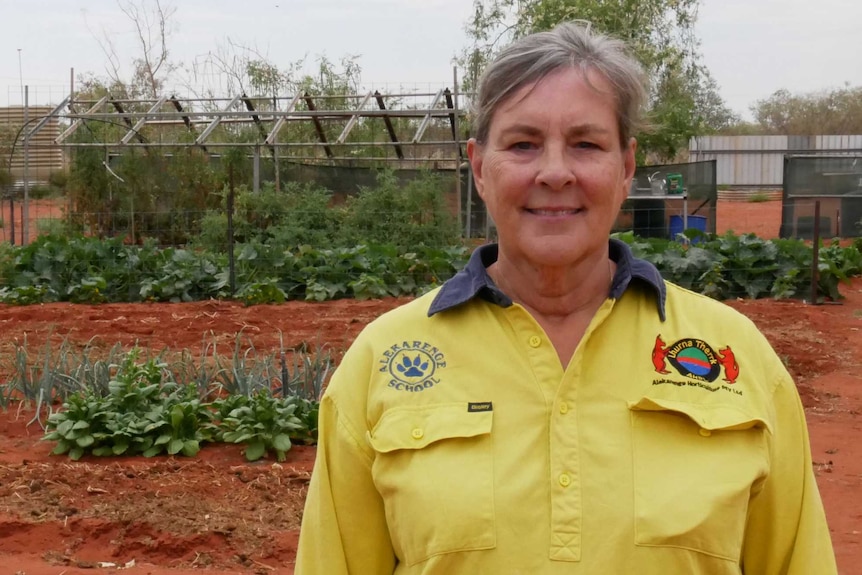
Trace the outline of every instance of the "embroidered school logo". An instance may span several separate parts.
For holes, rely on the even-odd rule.
[[[379,372],[388,374],[389,379],[388,387],[401,391],[420,392],[431,388],[440,383],[439,370],[446,367],[445,355],[436,347],[424,341],[404,341],[390,346],[382,355],[379,361]]]
[[[652,353],[652,362],[655,371],[660,374],[667,374],[671,373],[667,368],[667,362],[680,374],[691,379],[708,382],[713,382],[720,376],[723,368],[724,372],[723,381],[729,384],[734,384],[739,376],[740,370],[731,347],[727,346],[716,351],[703,340],[692,338],[682,339],[668,346],[658,334],[655,341]]]

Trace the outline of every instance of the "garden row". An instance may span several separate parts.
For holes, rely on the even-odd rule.
[[[371,244],[325,249],[305,245],[294,247],[256,241],[235,245],[233,262],[222,252],[201,249],[159,248],[153,243],[126,245],[120,240],[48,235],[24,247],[0,245],[0,303],[23,304],[63,301],[77,303],[198,301],[212,298],[241,300],[247,304],[279,303],[290,299],[316,301],[344,298],[362,299],[419,294],[442,283],[464,266],[470,254],[465,246],[429,247],[420,244],[408,249],[393,245]],[[813,249],[808,243],[793,239],[764,240],[752,235],[705,236],[691,229],[697,243],[639,238],[628,232],[617,236],[631,245],[636,255],[655,263],[666,279],[716,299],[773,297],[778,298],[807,297],[811,292]],[[836,242],[819,249],[818,274],[819,295],[838,299],[838,283],[862,272],[862,240],[843,248]]]
[[[333,363],[328,350],[302,351],[281,351],[277,354],[259,355],[252,345],[242,346],[242,334],[238,334],[231,358],[217,355],[214,345],[205,345],[197,360],[186,350],[172,360],[166,350],[157,356],[140,359],[142,349],[123,350],[118,344],[99,358],[97,350],[88,346],[80,353],[65,339],[56,350],[47,342],[37,357],[31,357],[25,342],[16,347],[13,364],[2,366],[12,376],[0,386],[0,408],[19,401],[35,404],[36,417],[29,423],[40,423],[46,433],[43,439],[57,443],[53,454],[66,454],[75,461],[87,453],[99,456],[122,455],[195,455],[205,442],[244,443],[247,460],[255,460],[272,451],[281,462],[292,443],[309,444],[316,443],[318,400]]]
[[[334,363],[326,350],[302,351],[284,350],[260,358],[253,347],[244,347],[239,333],[232,355],[226,359],[205,343],[198,359],[185,350],[172,364],[165,353],[140,363],[138,350],[111,349],[107,357],[96,357],[89,347],[78,353],[65,341],[54,351],[47,342],[39,357],[31,358],[25,342],[17,344],[2,372],[12,375],[0,387],[0,408],[16,400],[35,401],[38,422],[46,429],[46,439],[57,443],[54,452],[77,459],[85,455],[193,455],[207,442],[243,443],[248,459],[257,459],[272,451],[280,460],[293,443],[312,443],[316,440],[318,399]],[[121,241],[86,238],[43,237],[29,246],[0,250],[1,299],[15,304],[57,300],[95,303],[109,301],[186,301],[208,297],[228,297],[224,254],[195,250],[124,245]],[[444,249],[419,248],[410,253],[391,246],[362,246],[325,250],[308,247],[280,251],[266,244],[237,246],[240,284],[234,296],[250,304],[302,297],[309,300],[415,294],[441,283],[464,265],[469,251],[463,247]],[[762,240],[754,236],[707,236],[687,231],[695,242],[641,239],[629,234],[618,235],[637,255],[655,263],[667,279],[715,298],[772,296],[778,298],[809,296],[812,277],[813,248],[800,240]],[[818,282],[820,294],[837,300],[839,282],[862,272],[862,241],[843,247],[834,242],[819,249]]]

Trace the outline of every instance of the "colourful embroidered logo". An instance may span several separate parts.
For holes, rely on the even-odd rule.
[[[729,384],[734,384],[738,378],[740,370],[730,345],[715,351],[711,346],[702,340],[693,338],[681,339],[668,347],[658,334],[656,338],[652,354],[652,360],[655,371],[660,374],[667,374],[671,373],[667,368],[667,361],[683,376],[700,381],[712,382],[716,380],[724,368],[724,376],[723,380]]]
[[[426,342],[420,341],[405,342],[390,345],[379,361],[379,372],[388,374],[390,378],[388,386],[394,389],[402,391],[420,392],[433,387],[441,381],[436,377],[438,370],[446,366],[445,356],[439,349]]]

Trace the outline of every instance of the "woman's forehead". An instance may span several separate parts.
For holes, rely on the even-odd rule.
[[[562,108],[590,107],[599,112],[598,108],[607,108],[616,116],[616,98],[609,82],[601,72],[590,69],[585,71],[574,67],[567,67],[558,69],[534,81],[529,82],[515,90],[510,96],[501,101],[491,119],[491,126],[501,116],[511,117],[532,110],[539,112],[560,112]]]

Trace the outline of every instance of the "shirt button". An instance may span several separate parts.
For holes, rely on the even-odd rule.
[[[561,402],[559,406],[559,411],[561,414],[565,414],[569,412],[569,407],[567,403],[565,402]]]
[[[559,478],[559,482],[561,486],[566,487],[570,485],[571,481],[571,479],[569,475],[564,473],[565,474],[561,474]]]
[[[536,348],[540,346],[542,342],[541,338],[538,336],[534,335],[529,338],[528,342],[531,347]]]
[[[415,439],[422,439],[424,435],[424,431],[420,428],[416,428],[412,430],[412,437]]]
[[[702,427],[699,431],[699,434],[704,437],[708,437],[711,436],[711,430],[703,428]]]

